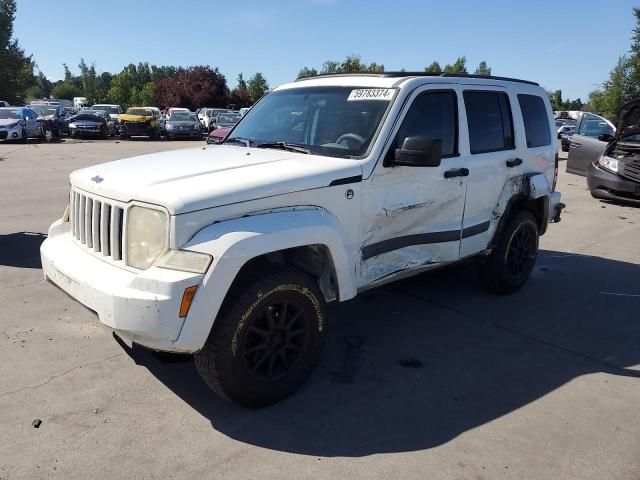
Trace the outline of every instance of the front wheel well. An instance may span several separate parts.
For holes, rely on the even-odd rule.
[[[326,245],[318,244],[309,245],[284,249],[263,254],[253,258],[244,264],[236,276],[231,288],[235,288],[237,284],[249,281],[253,278],[262,274],[265,268],[276,266],[285,267],[291,267],[306,273],[315,279],[327,302],[339,300],[339,293],[337,277],[333,260],[331,253]]]

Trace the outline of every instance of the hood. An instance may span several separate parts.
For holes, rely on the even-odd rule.
[[[144,116],[138,115],[124,114],[120,114],[119,117],[120,121],[137,122],[147,122],[153,119],[153,116]]]
[[[354,160],[316,156],[278,150],[249,148],[223,145],[170,151],[140,156],[89,167],[73,172],[70,177],[72,185],[95,194],[126,202],[134,200],[165,206],[172,215],[187,212],[328,186],[332,181],[362,175],[360,163]],[[99,184],[91,178],[100,177]]]
[[[640,133],[640,99],[635,99],[622,106],[619,115],[619,119],[616,131],[616,140],[618,140],[624,136],[634,135]]]
[[[230,133],[231,129],[232,128],[220,127],[211,131],[209,135],[211,137],[225,137]]]
[[[0,126],[11,125],[12,125],[21,121],[20,119],[0,119]]]

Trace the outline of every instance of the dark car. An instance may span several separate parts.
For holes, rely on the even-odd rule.
[[[70,137],[75,138],[85,136],[95,136],[106,139],[110,135],[115,135],[115,128],[114,123],[106,111],[98,110],[85,110],[70,119],[69,126]]]
[[[613,200],[640,205],[640,99],[636,99],[623,106],[618,116],[619,120],[615,136],[604,134],[599,138],[603,142],[608,142],[602,154],[588,165],[587,172],[587,183],[592,196],[599,199]]]
[[[588,167],[591,163],[602,155],[608,143],[607,139],[613,136],[615,132],[615,127],[610,121],[598,115],[586,112],[581,114],[574,133],[571,140],[567,162],[566,172],[586,176]]]
[[[566,130],[560,134],[561,150],[564,152],[569,152],[570,147],[573,135],[575,132],[575,126],[574,128],[567,130]]]
[[[30,109],[35,112],[42,121],[45,131],[52,133],[54,138],[58,138],[62,137],[63,131],[63,122],[66,117],[66,113],[64,107],[60,105],[50,104],[32,104],[28,105]]]
[[[202,135],[202,127],[196,114],[191,112],[175,111],[166,119],[165,126],[165,138],[169,140],[175,138],[181,138],[200,139]]]
[[[220,113],[216,118],[216,128],[231,128],[240,121],[242,117],[239,113]]]

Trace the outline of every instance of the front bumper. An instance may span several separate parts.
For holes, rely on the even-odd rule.
[[[192,130],[170,129],[165,129],[165,136],[168,138],[201,138],[202,134],[201,131]]]
[[[22,139],[22,128],[19,126],[11,128],[0,128],[0,140],[18,140]]]
[[[147,122],[125,122],[120,124],[120,132],[130,136],[151,136],[155,129]]]
[[[590,163],[587,169],[587,184],[593,198],[625,202],[640,205],[640,183],[632,181],[614,173],[606,171],[594,163]]]
[[[188,287],[201,284],[204,275],[152,267],[143,271],[130,271],[103,260],[78,244],[69,233],[69,223],[59,220],[51,226],[48,237],[41,246],[41,255],[43,271],[46,278],[82,304],[97,314],[100,322],[115,330],[119,336],[156,350],[183,352],[192,351],[192,347],[181,345],[178,339],[186,318],[179,318],[180,305],[184,291]]]

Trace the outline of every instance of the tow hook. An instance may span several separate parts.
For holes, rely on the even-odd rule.
[[[552,222],[555,223],[559,223],[561,220],[561,211],[567,206],[563,203],[558,203],[555,208],[554,216],[553,217]]]

